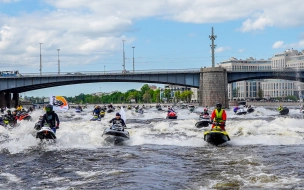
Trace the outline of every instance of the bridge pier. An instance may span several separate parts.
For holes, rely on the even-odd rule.
[[[223,108],[229,108],[228,93],[228,85],[227,72],[224,68],[220,67],[214,67],[210,68],[202,68],[200,72],[200,86],[199,90],[200,94],[200,105],[202,106],[215,107],[217,103],[221,103]]]
[[[5,95],[5,107],[10,108],[11,108],[11,93],[6,92]]]
[[[19,94],[17,93],[13,93],[12,105],[13,105],[15,109],[19,104]]]
[[[0,108],[4,108],[6,106],[5,101],[5,97],[4,92],[0,92]]]

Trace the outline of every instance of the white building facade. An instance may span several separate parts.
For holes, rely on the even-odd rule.
[[[228,85],[228,96],[229,100],[238,100],[255,99],[259,98],[258,95],[258,91],[261,89],[263,92],[263,98],[267,99],[280,97],[281,98],[289,96],[298,96],[300,88],[300,91],[304,90],[304,86],[302,82],[284,80],[280,79],[268,79],[266,80],[255,80],[241,81],[234,83]],[[291,49],[290,51],[289,49],[281,53],[276,54],[271,58],[267,60],[256,60],[251,57],[245,60],[237,59],[233,57],[226,61],[221,62],[218,66],[224,67],[228,70],[243,71],[250,71],[272,70],[276,70],[281,71],[285,69],[304,69],[304,49],[300,52],[296,50]]]

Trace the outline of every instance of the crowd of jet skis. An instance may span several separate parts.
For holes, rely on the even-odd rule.
[[[220,123],[216,123],[211,120],[208,107],[204,107],[204,112],[200,113],[197,123],[195,125],[196,128],[200,128],[207,127],[212,123],[212,128],[204,131],[204,140],[210,144],[217,146],[221,144],[225,143],[231,139],[228,134],[225,130]],[[105,115],[107,113],[115,112],[115,108],[120,111],[115,114],[116,118],[120,118],[124,119],[126,118],[121,116],[125,114],[124,110],[133,110],[140,114],[144,114],[144,110],[152,108],[152,106],[141,106],[143,107],[128,105],[130,106],[121,106],[125,109],[123,109],[119,106],[114,107],[111,103],[110,105],[99,106],[95,106],[91,120],[92,121],[100,121]],[[106,142],[117,144],[121,144],[130,138],[129,132],[127,130],[128,128],[120,123],[113,122],[111,126],[106,128],[103,133],[105,137]],[[12,115],[11,110],[7,110],[7,114],[0,116],[0,125],[8,129],[16,127],[19,125],[17,121],[25,120],[30,121],[32,120],[30,113],[35,110],[32,109],[26,110],[23,109],[18,111],[14,110]],[[42,115],[40,116],[34,127],[37,131],[36,136],[37,139],[41,139],[41,141],[56,141],[56,133],[47,125],[41,126]],[[157,111],[166,111],[167,115],[166,119],[177,119],[177,112],[173,110],[176,108],[164,105],[157,104],[156,107]],[[237,115],[242,115],[254,112],[254,108],[250,106],[243,105],[234,107],[233,110]],[[183,104],[184,105],[177,106],[181,109],[187,109],[191,112],[194,112],[195,106]],[[288,114],[289,110],[285,106],[280,110],[279,110],[282,115]],[[81,106],[75,107],[75,112],[78,113],[84,112]]]

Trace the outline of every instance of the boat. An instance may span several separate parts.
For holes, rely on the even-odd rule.
[[[247,112],[248,111],[244,108],[240,108],[234,113],[237,115],[245,115]]]
[[[221,129],[219,125],[217,125],[212,129],[205,132],[204,133],[204,140],[210,144],[217,146],[227,142],[227,141],[231,141],[230,140],[229,136],[227,132]]]
[[[41,129],[37,131],[36,136],[36,138],[38,138],[42,140],[44,139],[49,140],[55,140],[56,138],[56,134],[54,132],[49,126],[45,125],[46,126],[41,127]]]
[[[289,113],[289,109],[287,107],[283,107],[283,109],[279,111],[280,115],[287,115]]]
[[[169,112],[167,115],[167,119],[177,119],[177,116],[175,112],[173,111]]]
[[[120,144],[129,139],[130,139],[129,132],[125,130],[123,126],[119,124],[115,124],[105,129],[102,136],[106,136],[105,141],[112,143],[114,143],[116,145]]]
[[[101,121],[101,119],[102,118],[98,117],[98,115],[94,115],[93,118],[90,119],[90,121]]]
[[[208,127],[210,123],[210,116],[208,115],[203,115],[199,117],[199,121],[194,125],[198,128],[205,127]]]

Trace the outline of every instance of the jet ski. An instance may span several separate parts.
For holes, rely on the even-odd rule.
[[[45,125],[46,126],[40,127],[42,128],[38,130],[36,134],[36,138],[38,138],[42,140],[44,139],[49,140],[55,140],[56,138],[56,134],[54,132],[49,126]]]
[[[250,113],[254,112],[254,108],[250,107],[247,109],[248,114],[249,113]]]
[[[183,104],[179,107],[182,109],[186,109],[187,107],[187,105],[185,104]]]
[[[208,127],[210,122],[210,116],[208,115],[203,115],[199,117],[199,121],[194,125],[198,128],[205,127]]]
[[[105,111],[101,111],[100,114],[100,118],[103,118],[105,115]]]
[[[190,112],[193,112],[195,108],[195,106],[193,105],[189,105],[188,107]]]
[[[34,128],[37,130],[40,130],[41,128],[41,121],[43,118],[43,116],[40,116],[38,120],[35,124]]]
[[[167,115],[167,119],[177,119],[177,116],[175,112],[173,111],[169,112]]]
[[[287,115],[289,113],[289,109],[287,107],[283,107],[283,109],[279,111],[280,115]]]
[[[93,118],[90,119],[90,121],[101,121],[101,119],[102,118],[98,117],[98,115],[94,115]]]
[[[1,116],[3,117],[0,117],[0,125],[3,125],[1,126],[7,127],[9,125],[9,121],[5,116]]]
[[[24,120],[31,121],[32,119],[30,115],[28,113],[24,112],[21,112],[16,115],[16,116],[19,121]]]
[[[107,113],[109,113],[114,112],[114,108],[110,107],[109,109],[108,107]]]
[[[235,114],[238,115],[245,115],[247,112],[248,111],[244,108],[239,108],[236,112]]]
[[[225,143],[230,140],[229,136],[227,132],[222,130],[219,125],[218,123],[214,128],[205,132],[204,133],[204,140],[210,144],[217,146],[221,144]]]
[[[141,107],[138,111],[139,114],[143,114],[144,112],[144,111]]]
[[[77,107],[75,112],[77,113],[81,113],[82,111],[82,109],[78,108]]]
[[[105,129],[102,136],[106,136],[105,140],[108,142],[113,143],[116,145],[121,144],[122,142],[127,140],[130,139],[129,132],[125,130],[123,126],[119,124],[115,124]]]
[[[0,125],[4,126],[5,127],[15,127],[19,125],[19,124],[13,122],[9,122],[11,121],[4,115],[5,116],[0,117]]]

